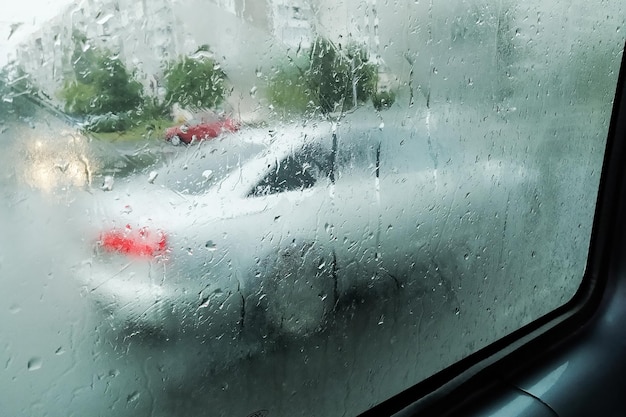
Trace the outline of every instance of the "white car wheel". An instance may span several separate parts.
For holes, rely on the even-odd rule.
[[[176,146],[180,145],[181,141],[180,137],[178,135],[174,135],[170,140],[171,143],[175,146]]]

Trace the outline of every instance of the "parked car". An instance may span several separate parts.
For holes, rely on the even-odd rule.
[[[235,132],[240,128],[239,123],[230,118],[222,119],[210,122],[203,122],[191,125],[185,124],[168,128],[165,133],[165,139],[175,145],[179,145],[181,143],[189,144],[193,141],[200,141],[214,138],[226,132]]]
[[[179,154],[169,162],[98,195],[97,214],[91,221],[91,242],[98,253],[79,276],[87,292],[115,330],[125,335],[160,334],[169,339],[186,335],[211,339],[218,337],[235,338],[304,337],[323,330],[355,300],[374,302],[389,291],[424,292],[426,288],[438,288],[429,302],[446,303],[453,312],[462,275],[485,273],[486,258],[513,248],[514,212],[530,211],[528,198],[509,208],[509,220],[497,213],[506,203],[539,179],[536,170],[495,159],[465,165],[466,171],[452,171],[438,161],[446,161],[445,144],[434,144],[414,129],[324,122],[279,127],[272,129],[248,129],[188,148],[180,148]],[[477,239],[475,231],[487,224],[504,232]],[[459,230],[439,240],[444,230],[459,226]],[[481,253],[482,259],[467,259],[469,253]],[[493,192],[494,187],[509,189],[509,193]]]

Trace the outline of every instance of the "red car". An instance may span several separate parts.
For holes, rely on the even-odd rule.
[[[235,121],[229,118],[224,119],[212,122],[205,122],[189,126],[185,124],[168,128],[165,133],[165,139],[175,145],[182,143],[188,144],[195,140],[196,141],[204,140],[214,138],[225,132],[236,132],[239,128],[239,124]]]

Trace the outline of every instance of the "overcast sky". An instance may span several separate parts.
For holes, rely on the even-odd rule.
[[[57,15],[69,4],[78,2],[80,0],[2,0],[2,5],[0,5],[0,66],[6,64],[8,55],[12,53],[20,42],[46,22],[53,17]]]

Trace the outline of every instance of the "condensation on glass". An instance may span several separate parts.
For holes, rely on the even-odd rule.
[[[113,416],[334,416],[355,415],[413,385],[568,302],[583,280],[610,113],[624,41],[624,3],[616,0],[592,5],[584,1],[371,1],[87,0],[81,2],[25,0],[5,7],[1,24],[0,177],[0,275],[2,279],[0,333],[0,410],[10,416],[108,415]]]

